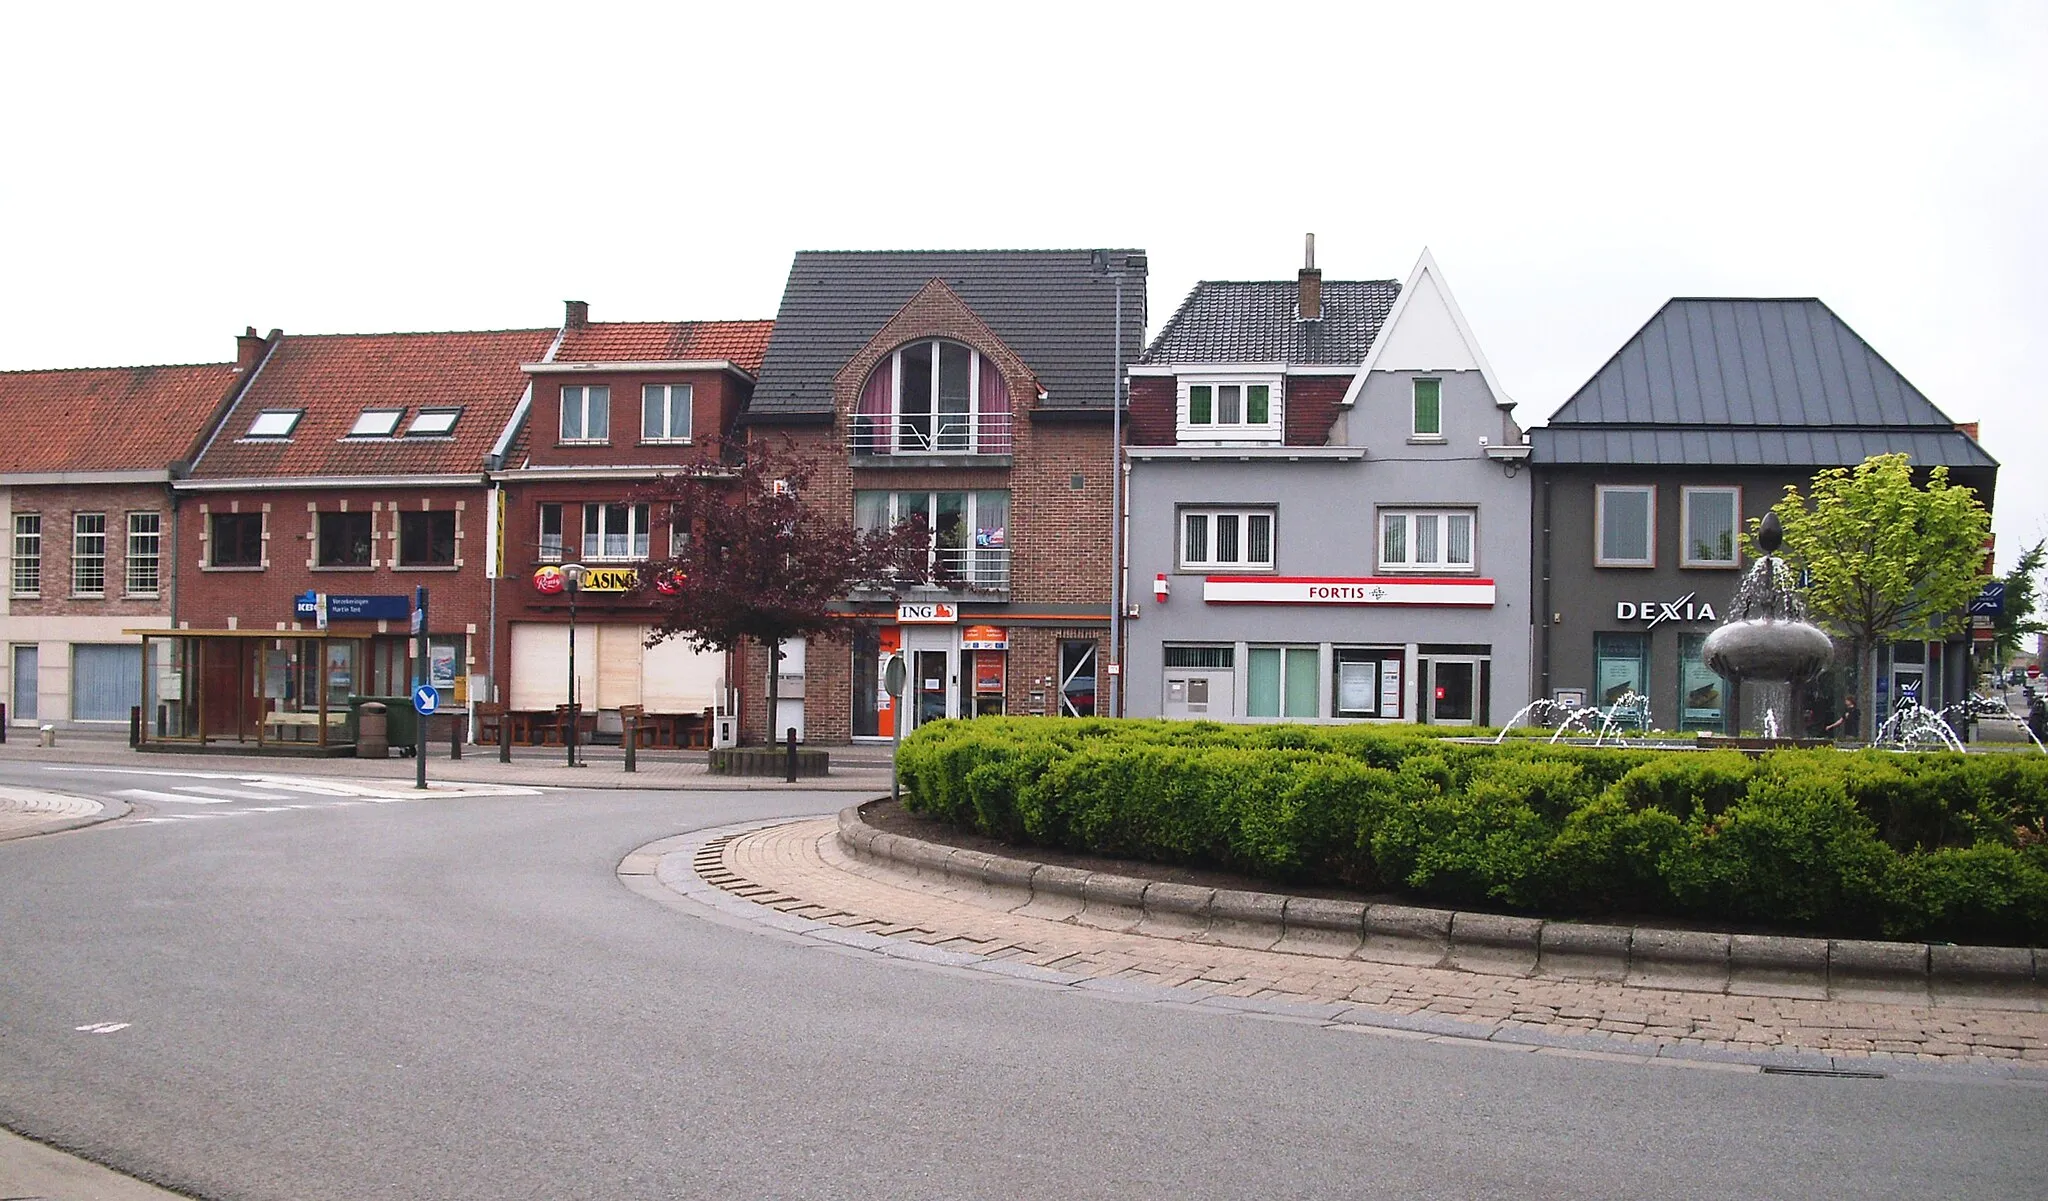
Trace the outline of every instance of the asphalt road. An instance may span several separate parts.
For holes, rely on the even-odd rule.
[[[2048,1176],[2048,1090],[1990,1082],[1784,1077],[1503,1053],[1111,1000],[818,948],[639,898],[614,875],[622,856],[657,837],[754,818],[832,811],[845,794],[542,792],[389,800],[229,781],[110,774],[70,772],[59,788],[105,796],[143,787],[137,817],[164,817],[0,844],[0,1124],[199,1198],[1148,1197],[2038,1197]],[[47,770],[7,763],[0,783],[53,787]]]

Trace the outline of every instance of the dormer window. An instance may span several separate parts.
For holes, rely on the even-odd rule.
[[[289,437],[302,415],[304,410],[292,409],[288,410],[263,410],[258,414],[249,427],[246,437],[253,439],[284,439]]]
[[[1187,442],[1280,442],[1283,437],[1281,382],[1276,378],[1258,379],[1182,378],[1179,387],[1178,426],[1179,440]]]
[[[349,432],[348,437],[363,438],[390,437],[394,432],[403,413],[402,409],[369,409],[360,414]]]
[[[450,436],[462,411],[460,408],[428,408],[420,410],[406,431],[408,437],[425,437]]]

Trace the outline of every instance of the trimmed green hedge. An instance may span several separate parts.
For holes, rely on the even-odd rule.
[[[1737,752],[1569,747],[1512,739],[1500,746],[1448,741],[1442,731],[1415,727],[1318,727],[1092,719],[984,718],[926,724],[901,745],[901,771],[909,807],[1007,841],[1170,862],[1219,866],[1281,881],[1398,891],[1425,903],[1575,915],[1678,916],[1833,934],[2025,945],[2048,943],[2048,756],[1819,751],[1778,751],[1753,760]]]

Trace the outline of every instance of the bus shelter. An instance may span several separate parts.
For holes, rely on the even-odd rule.
[[[355,737],[348,698],[361,692],[361,673],[367,657],[367,637],[322,631],[144,629],[125,631],[142,637],[143,681],[138,745],[319,752],[353,747]]]

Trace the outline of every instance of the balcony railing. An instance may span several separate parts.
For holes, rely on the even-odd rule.
[[[988,592],[1008,592],[1010,585],[1010,550],[1005,547],[990,548],[980,547],[958,548],[942,547],[935,550],[935,564],[942,576],[956,582],[952,586],[965,591]]]
[[[1011,418],[1007,412],[992,414],[908,414],[900,416],[856,414],[852,419],[849,440],[852,454],[864,457],[974,455],[1008,455],[1012,453]]]

